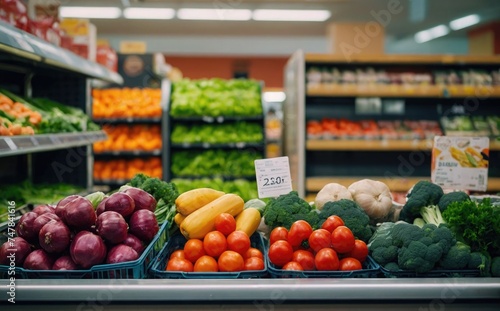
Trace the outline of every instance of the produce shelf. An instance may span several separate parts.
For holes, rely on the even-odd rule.
[[[172,143],[171,146],[172,149],[236,149],[259,148],[264,148],[264,143],[255,143],[239,142],[237,143],[222,143],[224,144],[212,143]]]
[[[160,124],[161,122],[161,117],[155,118],[144,118],[129,117],[125,118],[105,118],[93,119],[93,121],[99,124]]]
[[[424,180],[430,181],[430,177],[398,177],[390,178],[382,176],[360,177],[351,177],[334,176],[330,177],[310,177],[306,178],[306,191],[311,192],[319,192],[325,184],[335,182],[343,185],[347,187],[354,182],[364,178],[369,178],[382,181],[388,186],[391,191],[398,192],[406,192],[415,184],[419,181]],[[500,191],[500,178],[490,178],[488,180],[488,186],[487,191],[489,192]]]
[[[443,92],[441,87],[431,85],[425,86],[412,86],[390,85],[313,85],[307,86],[307,96],[324,97],[402,97],[442,97]]]
[[[403,151],[426,150],[432,150],[433,140],[361,140],[357,139],[349,140],[328,140],[307,140],[305,149],[318,151],[341,150],[354,151],[358,150],[369,151]]]
[[[27,62],[31,65],[61,70],[68,72],[75,73],[113,83],[119,84],[123,84],[123,78],[117,73],[110,70],[99,64],[92,62],[81,57],[68,50],[56,46],[37,37],[16,28],[0,20],[0,51],[9,54],[18,61]]]
[[[449,55],[354,55],[349,58],[349,63],[358,64],[358,63],[373,64],[412,64],[449,64],[462,63],[475,65],[476,64],[500,64],[500,56],[471,56]],[[346,64],[346,58],[342,55],[306,53],[305,56],[305,61],[308,63],[335,63]]]
[[[157,156],[161,155],[162,151],[161,149],[157,149],[155,150],[145,151],[141,150],[121,151],[110,151],[95,153],[94,154],[95,157],[123,156],[130,157],[142,157],[153,156]]]
[[[180,122],[192,122],[201,121],[207,123],[223,123],[227,121],[258,121],[263,120],[264,116],[258,115],[260,116],[219,116],[215,117],[207,116],[182,117],[171,117],[173,121]]]
[[[46,151],[69,148],[72,147],[88,145],[101,140],[105,140],[107,136],[104,131],[93,131],[91,132],[65,133],[55,134],[45,134],[26,136],[0,136],[0,157]]]

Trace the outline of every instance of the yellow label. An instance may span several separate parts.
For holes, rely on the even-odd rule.
[[[63,19],[60,24],[60,28],[64,30],[68,35],[73,36],[84,36],[89,35],[90,30],[89,29],[89,21],[85,19],[75,19],[70,18],[66,19]]]
[[[120,44],[120,53],[127,54],[142,54],[146,53],[147,47],[145,42],[139,41],[121,41]]]

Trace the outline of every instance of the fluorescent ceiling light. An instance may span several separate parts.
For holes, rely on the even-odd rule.
[[[245,21],[250,20],[252,16],[251,10],[241,9],[179,9],[177,13],[177,18],[184,20],[222,20]]]
[[[450,28],[454,30],[459,30],[476,24],[480,22],[480,18],[477,14],[473,14],[460,18],[456,19],[450,22]]]
[[[60,7],[59,13],[61,17],[74,18],[90,18],[115,19],[121,17],[121,12],[120,8],[116,7]]]
[[[423,43],[434,39],[440,37],[447,35],[449,32],[448,26],[444,25],[440,25],[423,31],[421,31],[415,34],[414,38],[417,43]]]
[[[266,21],[305,21],[320,22],[325,21],[330,18],[331,14],[330,11],[324,10],[277,10],[259,9],[254,11],[253,16],[253,20]]]
[[[263,97],[264,95],[264,101],[269,103],[272,102],[283,102],[286,98],[286,96],[284,92],[280,92],[276,91],[277,92],[273,92],[269,91],[271,92],[264,92]]]
[[[175,14],[175,10],[168,8],[125,8],[123,12],[124,17],[128,19],[170,19],[174,18]]]

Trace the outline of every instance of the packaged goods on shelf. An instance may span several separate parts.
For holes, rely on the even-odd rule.
[[[149,158],[120,159],[106,160],[96,160],[94,163],[94,181],[102,183],[112,183],[114,184],[125,183],[138,173],[143,173],[151,177],[162,178],[162,170],[161,159],[158,157],[151,157]]]
[[[29,30],[30,21],[29,21],[27,8],[23,1],[19,0],[0,0],[0,20],[8,23],[19,29],[25,31]]]
[[[161,89],[143,88],[144,89],[135,88],[113,88],[111,89],[93,89],[92,93],[93,97],[93,106],[92,110],[94,119],[107,118],[131,118],[135,117],[140,118],[149,118],[160,117],[162,113],[161,102]]]
[[[97,45],[96,46],[97,38],[97,30],[94,24],[90,23],[89,19],[65,18],[60,22],[60,27],[64,32],[68,36],[72,38],[72,44],[70,45],[71,51],[80,56],[91,61],[95,61],[96,57]]]
[[[104,125],[103,128],[109,138],[105,141],[98,142],[94,144],[94,152],[97,153],[114,151],[118,152],[121,151],[149,151],[160,150],[162,146],[161,130],[160,125]]]
[[[440,121],[446,135],[449,136],[498,136],[498,130],[497,123],[493,120],[496,120],[500,117],[496,116],[449,116],[447,117],[442,117]]]

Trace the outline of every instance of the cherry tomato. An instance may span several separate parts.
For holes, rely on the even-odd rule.
[[[339,266],[339,259],[336,252],[333,249],[329,248],[325,248],[317,252],[315,256],[315,265],[317,270],[320,271],[333,271],[338,270]]]
[[[228,235],[227,238],[227,245],[228,249],[239,253],[244,256],[246,252],[249,249],[251,244],[250,239],[246,233],[242,231],[234,231]]]
[[[218,261],[218,265],[219,271],[224,272],[233,272],[240,271],[244,270],[244,260],[242,256],[238,253],[230,250],[226,250],[219,256]]]
[[[302,242],[307,241],[307,240],[313,231],[313,230],[310,224],[306,221],[302,220],[297,220],[299,221],[296,221],[292,224],[288,234],[288,242],[293,246],[298,246],[302,244]]]
[[[360,261],[358,259],[350,257],[348,257],[340,260],[339,265],[339,270],[344,271],[360,270],[362,269],[362,265]]]
[[[346,253],[350,251],[354,248],[355,242],[355,238],[352,232],[348,227],[344,226],[340,226],[333,230],[331,236],[332,246],[335,251],[339,253]]]
[[[290,261],[284,265],[282,269],[285,270],[302,271],[304,270],[300,263],[294,261]]]
[[[269,248],[268,256],[270,261],[275,265],[279,267],[283,266],[292,259],[293,255],[293,251],[292,247],[288,241],[280,240],[273,243]]]
[[[244,263],[244,270],[262,270],[266,267],[265,266],[263,259],[256,257],[250,257],[246,259]]]
[[[217,258],[219,256],[225,251],[227,250],[227,243],[226,238],[221,232],[217,231],[212,231],[208,233],[204,236],[203,242],[203,246],[206,254],[213,257]]]
[[[368,255],[369,251],[367,246],[365,242],[361,240],[355,240],[355,243],[353,249],[345,254],[344,256],[346,257],[350,257],[355,258],[361,262],[362,264],[366,259]]]
[[[169,260],[167,264],[166,271],[178,271],[189,272],[193,272],[193,265],[189,260],[180,258],[173,258]]]
[[[244,258],[250,258],[255,257],[259,258],[263,260],[264,258],[262,253],[259,249],[251,247],[250,247],[245,254]]]
[[[315,261],[313,253],[305,250],[298,250],[293,253],[292,261],[295,262],[299,263],[304,270],[309,271],[315,270]]]
[[[185,259],[189,260],[190,261],[194,264],[198,259],[199,258],[206,254],[204,248],[203,243],[201,240],[197,239],[190,239],[185,243],[184,248],[184,253]]]
[[[333,230],[339,226],[344,226],[345,224],[343,220],[339,216],[335,215],[332,215],[328,217],[322,225],[321,228],[329,231],[330,233],[334,231]]]
[[[185,258],[184,251],[183,249],[179,249],[177,250],[176,250],[170,254],[169,258],[171,259],[172,258],[179,258],[183,259]]]
[[[212,257],[207,255],[203,255],[195,262],[193,271],[196,272],[218,272],[218,264],[216,260]]]
[[[288,237],[288,230],[284,227],[276,227],[271,231],[269,241],[270,245],[279,240],[284,240],[286,241]]]
[[[236,222],[234,216],[228,213],[222,213],[218,215],[217,215],[215,219],[215,229],[220,232],[227,236],[232,232],[236,230]]]
[[[308,239],[308,241],[309,245],[314,252],[317,252],[322,249],[325,248],[331,247],[331,233],[325,229],[317,229],[312,232]]]

